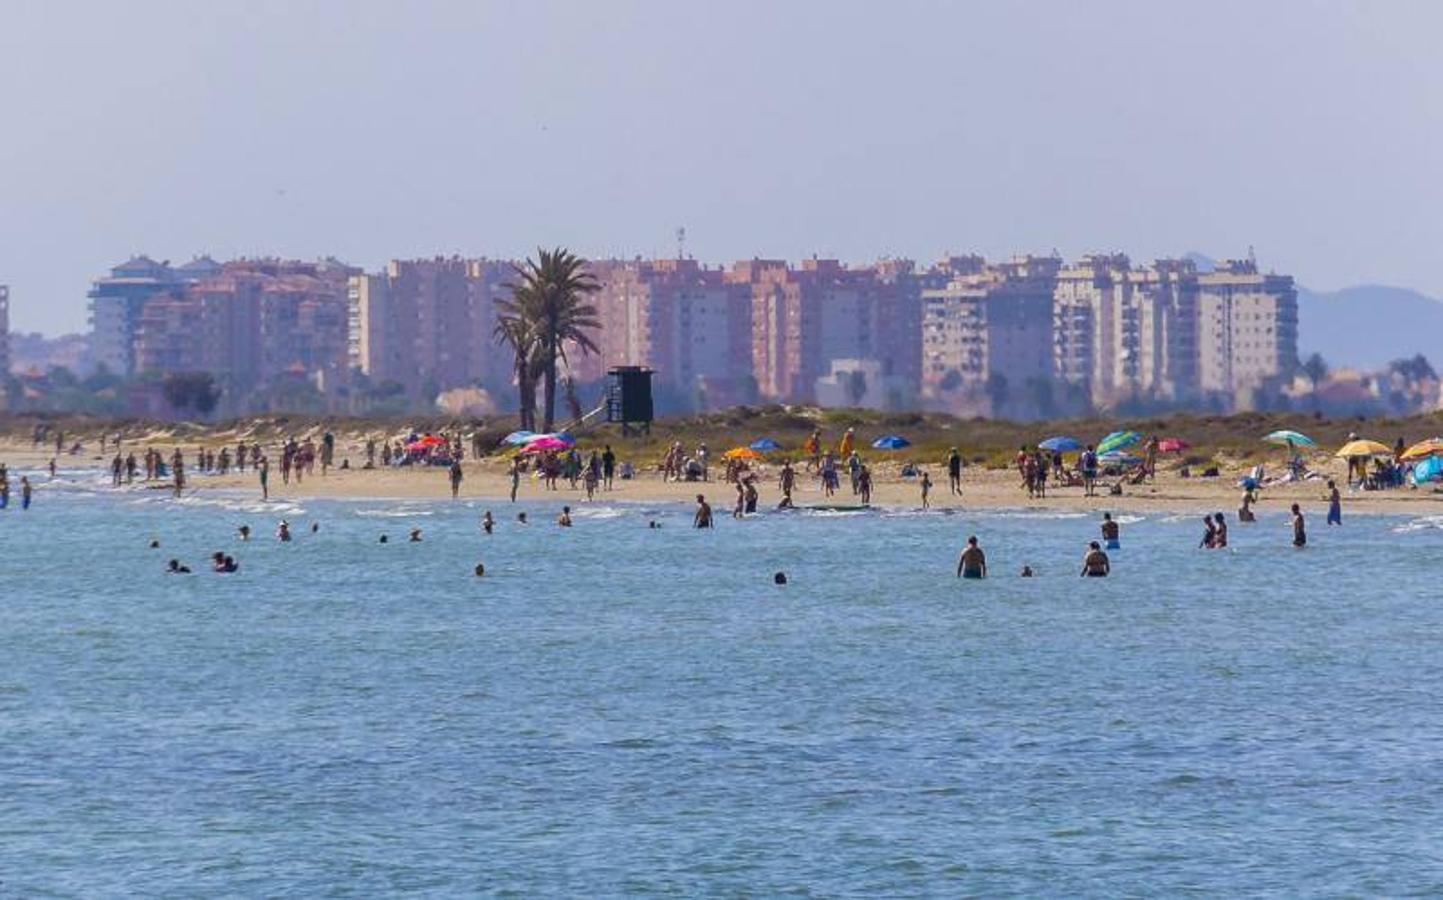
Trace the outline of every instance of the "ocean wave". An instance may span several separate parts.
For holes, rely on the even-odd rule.
[[[1443,529],[1443,515],[1435,515],[1420,517],[1392,527],[1391,532],[1397,534],[1438,529]]]

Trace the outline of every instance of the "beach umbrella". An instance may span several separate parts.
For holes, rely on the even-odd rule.
[[[1184,440],[1170,437],[1161,440],[1158,444],[1159,451],[1164,452],[1181,452],[1189,448],[1190,444]]]
[[[1443,457],[1431,456],[1418,463],[1413,470],[1413,478],[1415,483],[1420,485],[1443,476]]]
[[[1123,430],[1113,432],[1102,439],[1098,444],[1096,449],[1100,455],[1131,446],[1142,440],[1142,436],[1134,431]]]
[[[565,450],[570,446],[555,435],[540,435],[527,443],[521,452],[531,453]]]
[[[1098,455],[1099,462],[1108,465],[1130,465],[1140,463],[1144,461],[1139,457],[1122,450],[1113,450]]]
[[[782,445],[773,439],[767,437],[763,437],[753,442],[749,445],[752,450],[763,452],[767,452],[776,451],[782,449]]]
[[[1315,442],[1310,438],[1298,432],[1289,430],[1279,430],[1266,435],[1262,440],[1277,445],[1286,445],[1290,443],[1295,446],[1302,447],[1308,447],[1315,446]]]
[[[903,448],[911,445],[910,441],[904,437],[893,434],[889,434],[878,438],[872,442],[872,446],[877,449],[882,449],[893,450]]]
[[[1046,439],[1038,444],[1039,449],[1051,452],[1068,453],[1081,450],[1083,445],[1077,439],[1066,436],[1056,436]]]
[[[529,442],[538,436],[534,432],[527,430],[519,430],[511,433],[502,439],[502,444],[513,445],[523,445]]]
[[[738,446],[727,451],[722,455],[727,459],[735,459],[758,460],[763,458],[761,453],[749,447]]]
[[[1438,455],[1443,454],[1443,438],[1436,437],[1415,444],[1404,451],[1400,458],[1403,461],[1412,461]]]
[[[1392,456],[1392,449],[1376,441],[1364,440],[1353,440],[1344,445],[1335,454],[1336,458],[1344,458]]]

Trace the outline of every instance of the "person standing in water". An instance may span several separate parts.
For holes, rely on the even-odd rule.
[[[462,467],[459,458],[453,458],[448,473],[452,499],[454,500],[458,498],[459,490],[463,477]]]
[[[571,511],[569,506],[563,506],[562,511],[557,520],[557,525],[561,527],[572,527]]]
[[[1120,525],[1112,518],[1110,513],[1104,512],[1101,527],[1101,534],[1107,550],[1115,550],[1120,549]]]
[[[704,528],[709,529],[714,527],[713,520],[712,510],[702,494],[696,494],[696,500],[697,506],[694,517],[694,527],[700,529]]]
[[[32,498],[32,487],[27,476],[22,476],[20,480],[21,498],[21,507],[22,511],[26,510],[30,507]]]
[[[268,500],[268,489],[269,467],[267,457],[261,456],[258,462],[257,469],[259,482],[262,492],[262,497],[263,501]]]
[[[779,474],[779,484],[782,494],[778,509],[788,509],[793,507],[792,493],[795,485],[795,472],[789,459],[783,465]]]
[[[1216,529],[1211,515],[1204,516],[1205,532],[1200,542],[1199,547],[1203,549],[1213,549],[1215,545],[1216,533]]]
[[[1213,549],[1225,549],[1228,544],[1228,538],[1227,527],[1224,515],[1220,512],[1213,515],[1214,527]]]
[[[950,448],[947,459],[947,465],[950,491],[953,496],[960,496],[962,493],[960,480],[962,464],[962,459],[957,447]]]
[[[921,497],[922,509],[926,510],[930,508],[929,497],[931,486],[931,481],[928,473],[925,470],[922,474],[920,484],[919,482]]]
[[[1089,543],[1089,548],[1084,558],[1081,573],[1081,577],[1107,577],[1110,573],[1110,561],[1107,555],[1101,548],[1098,542],[1094,541]]]
[[[481,523],[484,532],[489,535],[492,534],[494,527],[494,520],[490,510],[486,510],[482,518]]]
[[[985,552],[979,546],[977,536],[969,536],[963,550],[959,556],[956,573],[958,578],[975,579],[986,578],[987,568]]]
[[[1291,507],[1291,522],[1293,533],[1293,546],[1296,548],[1302,548],[1306,546],[1306,529],[1304,516],[1300,509],[1299,505],[1295,503]]]
[[[1254,497],[1251,490],[1246,490],[1243,495],[1240,508],[1238,512],[1238,517],[1240,522],[1247,523],[1256,522],[1256,517],[1251,508],[1254,501]]]
[[[513,457],[508,472],[510,479],[510,501],[514,503],[516,500],[520,479],[521,472],[519,459]]]
[[[1328,491],[1327,499],[1329,504],[1326,523],[1328,526],[1341,525],[1341,494],[1334,481],[1330,479],[1327,483]]]

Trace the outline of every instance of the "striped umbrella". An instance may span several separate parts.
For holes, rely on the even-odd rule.
[[[1126,448],[1135,444],[1142,440],[1142,436],[1134,431],[1123,430],[1113,432],[1102,439],[1095,449],[1099,455]]]

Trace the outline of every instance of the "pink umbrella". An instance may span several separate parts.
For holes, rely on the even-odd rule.
[[[528,443],[521,452],[528,453],[532,453],[552,451],[557,451],[567,449],[568,445],[560,439],[554,436],[546,435]]]
[[[1179,438],[1166,438],[1159,441],[1158,448],[1161,452],[1180,452],[1191,447],[1187,442]]]

